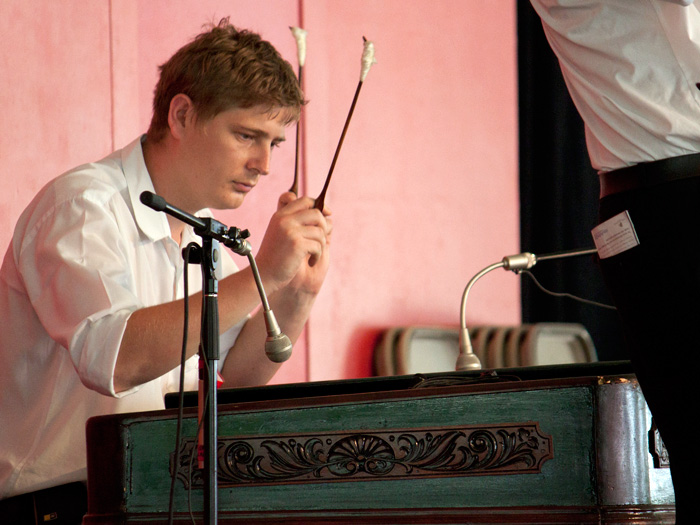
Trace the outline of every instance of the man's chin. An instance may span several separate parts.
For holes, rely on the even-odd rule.
[[[245,196],[244,194],[237,193],[231,197],[219,202],[215,205],[209,206],[210,209],[221,210],[230,210],[239,208],[243,204]]]

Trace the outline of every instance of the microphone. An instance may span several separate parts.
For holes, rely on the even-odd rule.
[[[266,327],[267,335],[265,343],[265,352],[269,360],[276,363],[280,363],[288,360],[291,356],[293,346],[289,337],[283,334],[271,309],[263,286],[255,260],[250,251],[247,255],[261,299],[263,307],[263,315]]]
[[[190,225],[197,230],[203,230],[212,237],[226,244],[228,237],[224,234],[226,233],[222,224],[212,221],[215,226],[219,226],[218,230],[210,226],[211,231],[207,231],[208,226],[205,221],[182,210],[169,204],[163,197],[149,191],[145,191],[140,194],[140,199],[143,204],[156,211],[164,212]]]
[[[250,243],[244,239],[249,235],[246,229],[242,233],[237,227],[226,229],[224,225],[210,218],[203,220],[175,207],[168,204],[164,198],[148,191],[140,193],[140,199],[143,204],[157,211],[163,211],[192,226],[199,235],[208,235],[222,242],[236,253],[247,257],[254,276],[256,285],[263,307],[263,313],[267,334],[265,345],[265,353],[272,362],[279,363],[283,362],[290,358],[293,346],[289,337],[283,334],[271,309],[260,277],[256,262],[251,252],[252,250]]]
[[[499,262],[491,265],[478,272],[468,283],[463,293],[460,312],[459,355],[456,364],[456,371],[471,370],[480,370],[482,366],[480,360],[473,351],[472,344],[466,324],[466,304],[469,291],[476,281],[484,275],[495,269],[502,267],[517,274],[532,267],[539,261],[565,258],[597,253],[596,247],[591,249],[575,250],[539,256],[526,252],[505,257]]]
[[[269,360],[276,363],[280,363],[288,360],[291,356],[293,346],[289,337],[282,333],[274,314],[270,307],[259,273],[255,259],[251,252],[252,248],[246,240],[243,247],[235,252],[239,254],[247,256],[254,278],[263,307],[263,313],[267,334],[265,345],[265,352]]]
[[[163,211],[167,208],[167,203],[164,198],[158,195],[148,191],[145,191],[140,194],[140,198],[141,202],[156,211]]]
[[[267,356],[272,362],[279,363],[288,360],[291,356],[293,346],[289,337],[282,333],[272,311],[267,309],[264,313],[265,321],[268,335],[265,342],[265,352]]]

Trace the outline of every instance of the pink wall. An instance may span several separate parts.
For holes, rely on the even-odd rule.
[[[4,107],[0,137],[0,182],[3,190],[0,194],[0,249],[4,254],[17,218],[32,196],[52,177],[78,163],[86,162],[109,151],[111,140],[109,6],[108,2],[56,2],[9,0],[0,3],[0,34],[2,38],[0,49],[0,99]],[[78,24],[79,20],[90,20],[91,24]],[[73,28],[80,25],[79,33]]]
[[[362,35],[375,42],[377,61],[365,83],[338,162],[327,201],[334,216],[333,264],[304,338],[274,382],[362,377],[371,374],[371,351],[378,334],[387,326],[411,324],[457,324],[462,287],[480,269],[518,250],[515,3],[440,0],[405,2],[401,0],[266,0],[158,0],[80,1],[4,0],[0,5],[0,99],[5,103],[0,148],[0,250],[4,251],[19,213],[43,183],[67,168],[100,157],[146,130],[157,66],[208,22],[230,14],[233,23],[263,33],[296,67],[296,46],[287,26],[302,25],[309,32],[304,88],[310,101],[304,115],[305,192],[315,197],[323,185],[359,76]],[[273,171],[240,210],[218,214],[222,222],[251,229],[253,246],[257,246],[279,193],[290,187],[293,170],[294,128],[289,128],[287,144],[275,155]],[[469,317],[472,322],[519,323],[518,280],[508,273],[486,277],[470,294]]]

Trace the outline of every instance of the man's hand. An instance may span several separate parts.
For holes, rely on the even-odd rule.
[[[289,285],[290,290],[316,295],[320,289],[328,269],[330,238],[332,227],[329,211],[324,209],[323,213],[313,208],[314,200],[308,197],[298,198],[290,191],[280,197],[277,211],[271,219],[256,259],[265,288],[271,295]]]
[[[327,273],[330,258],[329,249],[332,226],[328,210],[321,212],[313,208],[314,200],[309,198],[298,198],[290,192],[280,196],[277,212],[273,216],[256,258],[257,265],[272,308],[283,333],[293,342],[297,340],[309,316],[313,304]],[[266,383],[281,365],[269,361],[262,350],[262,343],[265,339],[265,327],[260,310],[245,326],[225,361],[223,373],[228,383],[234,385],[252,385]]]

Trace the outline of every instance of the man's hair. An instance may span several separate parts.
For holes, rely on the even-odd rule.
[[[255,33],[238,29],[231,25],[228,18],[225,18],[176,52],[160,69],[160,77],[154,93],[153,114],[148,134],[150,140],[157,143],[163,138],[168,127],[168,115],[170,103],[174,96],[181,93],[187,95],[193,102],[198,119],[205,121],[228,109],[235,108],[248,108],[260,105],[270,109],[284,108],[289,123],[298,120],[301,106],[306,102],[292,67],[271,44]]]

